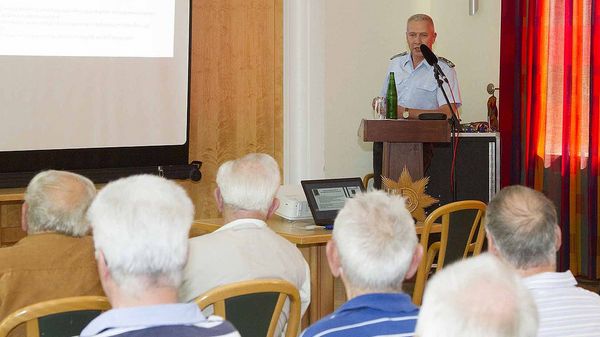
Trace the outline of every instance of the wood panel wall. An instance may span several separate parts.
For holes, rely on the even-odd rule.
[[[203,177],[200,183],[182,182],[196,206],[196,218],[218,217],[218,213],[212,195],[216,186],[215,177],[219,164],[251,152],[263,152],[272,155],[281,166],[283,161],[283,110],[282,105],[283,87],[283,0],[192,0],[192,15],[190,101],[190,159],[203,161],[202,171]],[[0,245],[12,244],[25,234],[20,229],[20,202],[0,203]]]
[[[282,109],[283,79],[283,0],[193,0],[192,19],[190,154],[190,159],[201,160],[203,177],[200,183],[184,183],[196,207],[196,218],[214,217],[218,215],[212,195],[216,186],[215,177],[219,164],[251,152],[263,152],[272,155],[281,166],[283,159],[283,113]]]
[[[11,246],[27,234],[20,228],[20,219],[22,202],[18,201],[11,201],[7,202],[0,202],[0,247]]]

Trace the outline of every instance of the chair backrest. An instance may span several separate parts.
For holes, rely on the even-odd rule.
[[[75,297],[62,298],[41,302],[27,306],[12,313],[5,318],[0,323],[0,337],[5,337],[17,326],[24,324],[27,337],[38,337],[41,335],[48,337],[68,336],[79,335],[81,331],[89,322],[103,311],[110,310],[111,306],[107,298],[102,296],[81,296]]]
[[[363,182],[363,186],[368,190],[369,186],[369,181],[373,180],[374,178],[374,173],[368,173],[362,178]]]
[[[451,214],[463,211],[475,211],[473,221],[470,225],[470,232],[465,247],[462,258],[479,255],[482,249],[485,239],[485,232],[483,223],[487,206],[485,203],[477,200],[464,200],[450,203],[442,206],[433,211],[423,222],[423,229],[421,235],[420,244],[427,250],[418,268],[413,295],[413,301],[416,305],[420,305],[422,300],[425,284],[433,268],[437,271],[443,268],[445,260],[450,226]],[[440,240],[432,243],[429,242],[431,228],[441,217],[441,227]],[[459,226],[462,224],[456,223],[451,226]]]
[[[194,300],[202,310],[212,305],[214,310],[214,314],[223,317],[232,323],[244,337],[273,337],[276,330],[279,318],[283,311],[285,302],[289,299],[289,312],[285,337],[297,337],[300,320],[300,297],[298,289],[292,284],[286,281],[278,279],[258,279],[227,284],[210,290]]]

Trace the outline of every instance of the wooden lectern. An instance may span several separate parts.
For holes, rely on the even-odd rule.
[[[386,177],[397,181],[405,165],[408,169],[413,179],[419,179],[423,177],[423,147],[422,143],[426,142],[431,143],[446,142],[450,142],[450,126],[448,120],[421,120],[409,119],[387,120],[371,120],[363,119],[360,126],[359,134],[363,139],[363,141],[384,143],[382,173]]]

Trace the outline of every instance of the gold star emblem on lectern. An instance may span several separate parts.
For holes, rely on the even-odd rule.
[[[406,167],[405,166],[397,182],[387,177],[382,177],[382,181],[386,191],[389,193],[403,196],[406,200],[406,206],[413,217],[419,221],[423,221],[426,217],[424,209],[439,201],[424,192],[429,181],[429,177],[424,177],[414,182]]]

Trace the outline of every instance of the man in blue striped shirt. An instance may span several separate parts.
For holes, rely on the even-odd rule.
[[[380,190],[360,195],[348,201],[335,220],[332,238],[327,245],[327,255],[330,268],[334,276],[341,278],[346,290],[348,301],[334,312],[316,323],[303,332],[302,337],[328,337],[347,336],[360,337],[390,335],[399,336],[413,336],[418,313],[418,309],[412,302],[410,297],[402,292],[403,280],[415,274],[423,254],[423,248],[418,245],[414,221],[405,206],[405,200],[398,196],[390,196]]]
[[[92,228],[100,281],[112,307],[89,323],[81,333],[82,337],[241,337],[232,324],[217,316],[205,317],[195,303],[178,303],[177,293],[188,254],[188,236],[194,213],[193,204],[183,188],[174,182],[156,176],[138,175],[111,182],[100,191],[87,212]]]

